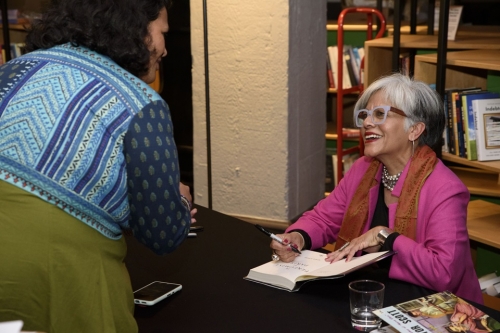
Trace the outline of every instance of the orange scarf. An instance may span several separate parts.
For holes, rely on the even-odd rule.
[[[418,201],[421,188],[433,170],[437,162],[437,157],[433,150],[429,147],[425,145],[417,149],[412,157],[407,175],[403,185],[402,191],[397,204],[394,230],[399,233],[412,239],[416,239],[416,232]],[[345,216],[336,242],[335,249],[336,250],[346,243],[361,235],[368,220],[369,200],[368,193],[370,189],[378,184],[376,178],[380,165],[380,161],[373,159],[362,179],[350,203]]]

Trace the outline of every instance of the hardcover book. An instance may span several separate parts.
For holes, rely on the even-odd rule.
[[[396,253],[386,251],[367,254],[357,257],[352,258],[349,262],[342,260],[332,263],[325,261],[326,254],[307,250],[303,250],[301,255],[295,258],[294,262],[286,263],[279,261],[272,261],[252,269],[244,279],[292,292],[297,291],[307,282],[320,279],[335,279],[340,278],[349,273],[388,257]]]
[[[468,160],[477,160],[477,148],[476,144],[475,123],[473,110],[472,101],[478,99],[499,98],[500,96],[498,93],[485,91],[479,91],[481,92],[462,93],[462,106],[464,114],[465,141],[466,145],[467,157]]]
[[[338,88],[338,76],[337,72],[338,66],[338,50],[337,46],[328,46],[327,48],[328,56],[329,54],[330,67],[332,71],[332,75],[334,83],[334,88]]]
[[[378,316],[393,328],[401,333],[408,332],[432,333],[437,332],[441,333],[458,332],[470,333],[483,332],[497,332],[500,328],[500,323],[482,311],[450,292],[445,291],[384,308],[372,312]]]
[[[450,88],[446,89],[446,99],[445,109],[447,124],[446,128],[445,126],[446,131],[448,147],[448,152],[451,154],[458,155],[458,148],[457,125],[456,112],[455,97],[456,93],[466,91],[478,91],[481,89],[478,87],[471,87],[467,88]]]
[[[473,109],[475,122],[476,134],[477,157],[478,161],[500,160],[500,98],[495,99],[491,99],[473,100]]]

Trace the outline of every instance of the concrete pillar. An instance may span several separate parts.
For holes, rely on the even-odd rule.
[[[207,0],[211,142],[212,180],[212,209],[250,220],[274,221],[279,225],[284,225],[312,206],[324,196],[326,107],[326,0]],[[203,0],[191,0],[191,37],[193,61],[194,185],[196,204],[208,206],[207,171],[205,81],[203,25]]]

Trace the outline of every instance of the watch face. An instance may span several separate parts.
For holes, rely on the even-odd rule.
[[[388,232],[384,229],[382,229],[377,235],[377,237],[379,238],[381,245],[382,243],[383,245],[386,240],[388,236]]]

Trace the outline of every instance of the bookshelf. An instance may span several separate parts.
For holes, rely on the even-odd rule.
[[[346,37],[346,31],[357,31],[362,32],[358,40],[353,43],[362,44],[366,40],[380,38],[385,34],[386,28],[386,21],[381,12],[373,8],[359,7],[350,7],[341,11],[335,28],[337,32],[337,39],[335,44],[338,46],[338,59],[337,68],[333,70],[337,78],[338,86],[334,89],[328,89],[328,91],[335,94],[337,99],[336,104],[336,112],[335,116],[337,137],[336,136],[337,165],[336,178],[339,182],[343,175],[343,162],[344,156],[358,152],[362,156],[363,147],[363,143],[362,139],[358,137],[358,145],[346,148],[343,142],[344,138],[344,111],[345,107],[344,96],[357,95],[363,91],[363,85],[362,81],[347,88],[343,86],[343,76],[347,76],[350,74],[343,71],[344,46],[353,42]],[[358,19],[362,19],[361,24],[349,25],[348,22],[349,17]],[[378,19],[380,26],[379,32],[375,24],[375,19]],[[365,59],[361,59],[361,75]],[[329,133],[326,136],[328,139]],[[350,45],[355,47],[356,45]]]
[[[472,50],[452,52],[447,52],[446,71],[446,86],[460,87],[477,86],[493,91],[500,92],[500,59],[498,56],[498,50],[482,49],[484,50]],[[490,161],[486,162],[470,161],[452,154],[447,153],[443,153],[442,160],[449,162],[450,167],[460,178],[467,186],[471,194],[498,197],[500,197],[500,161]],[[433,83],[436,77],[437,59],[437,54],[426,54],[415,56],[415,78],[428,83]]]
[[[385,37],[365,42],[365,69],[364,73],[365,85],[369,85],[380,76],[390,74],[392,70],[393,37]],[[452,51],[463,50],[500,50],[499,37],[494,34],[484,34],[475,35],[471,33],[461,33],[459,29],[456,40],[447,42],[447,49]],[[422,53],[435,53],[438,47],[438,36],[432,35],[420,35],[400,35],[400,43],[401,53],[408,52],[411,50],[417,50]],[[435,73],[432,82],[434,83],[436,78]],[[417,69],[415,69],[415,76],[417,73]]]
[[[366,20],[362,21],[361,22],[359,17],[352,19],[347,17],[343,26],[345,44],[357,47],[362,47],[366,39],[366,32],[368,28]],[[327,122],[326,140],[331,140],[336,141],[338,137],[337,130],[336,107],[336,102],[337,88],[329,88],[327,85],[327,98],[333,101],[331,107],[326,111],[333,113],[332,120]],[[338,25],[336,21],[329,21],[326,26],[327,32],[327,46],[337,45],[337,37]],[[354,104],[357,99],[359,92],[355,91],[350,93],[345,104]],[[349,107],[344,109],[345,116],[350,111]],[[342,127],[349,127],[349,122],[344,122]],[[357,141],[357,137],[352,139]],[[343,119],[349,119],[344,116]],[[351,140],[350,138],[346,138],[346,140]],[[373,29],[376,29],[375,24]]]

